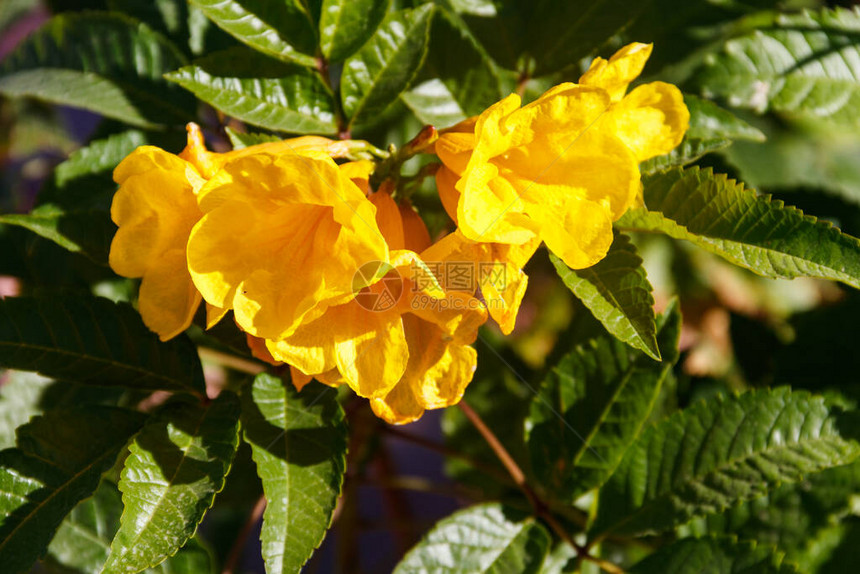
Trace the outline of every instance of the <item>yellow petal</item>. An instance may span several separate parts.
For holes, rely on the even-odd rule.
[[[423,220],[413,207],[409,201],[404,199],[398,205],[402,221],[404,238],[404,249],[410,250],[417,253],[421,252],[431,244],[430,234]]]
[[[293,384],[298,392],[299,392],[309,383],[313,380],[312,376],[304,374],[298,369],[290,365],[290,377]]]
[[[617,51],[608,61],[596,57],[589,69],[580,79],[579,83],[583,85],[595,86],[606,90],[610,95],[614,103],[622,99],[630,83],[640,75],[652,51],[652,44],[632,43]]]
[[[376,208],[376,222],[382,234],[391,250],[397,250],[404,249],[405,244],[403,223],[398,205],[391,197],[387,191],[377,191],[369,196],[369,200]]]
[[[115,178],[121,185],[114,197],[111,209],[111,217],[119,228],[112,242],[110,254],[110,265],[118,274],[128,277],[141,277],[152,265],[156,265],[161,254],[168,250],[184,248],[189,232],[201,215],[196,205],[193,182],[188,179],[189,173],[194,177],[192,168],[185,162],[157,148],[139,148],[124,160],[115,171]]]
[[[452,220],[457,224],[457,207],[459,202],[460,192],[456,189],[456,185],[460,178],[455,172],[443,165],[436,172],[435,177],[438,193],[444,209]]]
[[[275,366],[281,365],[283,363],[275,359],[268,350],[265,340],[246,334],[246,342],[251,352],[252,356],[260,360]],[[302,390],[299,387],[298,390]]]
[[[338,165],[341,173],[355,183],[362,191],[367,196],[370,192],[369,179],[376,166],[374,162],[367,160],[353,161]]]
[[[262,338],[278,340],[288,336],[302,323],[320,316],[327,306],[353,293],[353,274],[368,261],[388,261],[387,246],[375,221],[375,208],[352,182],[342,175],[332,160],[291,155],[278,157],[260,154],[229,162],[198,194],[200,205],[206,214],[193,230],[188,247],[189,270],[204,298],[213,305],[233,309],[237,321],[245,331]]]
[[[447,133],[440,136],[435,143],[435,151],[444,165],[459,175],[465,170],[476,142],[474,133]]]
[[[423,414],[425,409],[416,398],[410,385],[402,383],[393,388],[384,398],[375,398],[370,401],[371,408],[375,415],[390,424],[397,425],[407,424],[419,419]]]
[[[139,311],[144,322],[149,329],[157,333],[163,342],[186,330],[190,325],[201,300],[200,295],[194,286],[188,273],[187,269],[184,249],[175,249],[163,253],[159,258],[158,262],[150,267],[142,280],[139,295]]]
[[[353,336],[338,340],[336,346],[336,360],[338,370],[357,394],[369,398],[384,396],[396,385],[406,369],[409,353],[401,319],[398,313],[372,312],[362,308],[357,304],[353,303],[346,305],[350,313],[344,322],[353,326]]]
[[[409,364],[402,380],[385,397],[372,400],[371,407],[376,415],[392,424],[405,424],[418,419],[426,409],[442,408],[456,404],[461,398],[475,371],[477,356],[473,348],[449,341],[438,327],[416,317],[405,317],[404,324],[411,353]]]
[[[589,267],[602,259],[606,254],[613,239],[612,222],[608,206],[574,196],[555,196],[552,205],[532,204],[529,208],[529,215],[541,225],[541,236],[549,249],[562,259],[570,268],[577,269]]]
[[[680,144],[689,126],[690,115],[679,89],[672,85],[660,82],[654,82],[637,87],[617,104],[605,120],[607,128],[612,130],[634,153],[639,162],[668,153]]]
[[[222,308],[214,306],[206,302],[206,328],[207,330],[213,327],[228,313],[229,309]]]
[[[504,334],[508,335],[513,331],[520,306],[528,284],[528,278],[522,270],[511,264],[500,262],[486,269],[481,277],[480,286],[489,314],[497,323]]]

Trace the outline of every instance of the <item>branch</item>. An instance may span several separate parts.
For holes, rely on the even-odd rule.
[[[614,574],[624,574],[623,570],[612,563],[591,555],[585,547],[579,545],[551,513],[548,506],[535,492],[528,483],[523,471],[491,430],[486,425],[480,417],[465,401],[461,400],[458,404],[460,409],[482,436],[504,466],[515,483],[522,491],[534,509],[537,516],[546,522],[558,537],[574,548],[580,557],[594,563],[607,572]]]

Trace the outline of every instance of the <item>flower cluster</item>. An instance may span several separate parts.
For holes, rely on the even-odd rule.
[[[142,278],[138,307],[146,325],[166,340],[186,330],[203,300],[209,327],[230,311],[256,356],[287,364],[299,389],[313,378],[330,385],[345,384],[370,402],[375,413],[390,423],[411,422],[428,410],[458,403],[476,368],[475,341],[478,329],[491,315],[504,333],[511,333],[528,281],[522,269],[542,242],[572,268],[585,268],[604,258],[612,239],[612,225],[636,200],[641,186],[638,163],[676,147],[686,131],[689,115],[677,87],[661,83],[645,84],[627,93],[628,84],[641,73],[651,46],[633,43],[606,61],[598,57],[577,84],[561,84],[522,108],[517,94],[507,97],[478,116],[444,130],[424,151],[435,153],[442,163],[435,175],[440,198],[457,229],[433,242],[420,216],[391,184],[371,189],[374,161],[347,161],[351,143],[312,136],[253,146],[226,153],[207,152],[199,128],[190,124],[187,148],[177,156],[151,146],[139,147],[117,167],[114,176],[120,186],[110,212],[119,229],[111,247],[110,264],[122,276]],[[470,281],[462,280],[462,263],[469,263]]]

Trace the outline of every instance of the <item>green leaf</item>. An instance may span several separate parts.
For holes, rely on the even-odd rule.
[[[192,536],[213,502],[216,493],[222,489],[239,441],[239,400],[234,394],[226,391],[207,407],[187,400],[170,403],[148,422],[132,443],[119,483],[123,496],[124,510],[120,527],[111,544],[111,551],[104,568],[105,572],[137,572],[157,565],[183,547]]]
[[[15,446],[15,430],[20,426],[28,422],[32,417],[41,413],[39,402],[44,392],[52,385],[53,381],[32,373],[13,371],[0,372],[0,450]]]
[[[705,572],[712,574],[791,574],[798,571],[783,562],[783,556],[764,546],[751,542],[739,542],[722,538],[705,538],[697,539],[687,538],[669,544],[627,570],[631,574],[699,574]]]
[[[164,344],[143,325],[138,314],[128,304],[117,304],[102,298],[79,297],[6,298],[0,301],[0,366],[14,369],[36,371],[48,377],[90,384],[148,390],[166,390],[192,393],[205,397],[205,387],[201,365],[195,349],[184,335]]]
[[[767,196],[761,196],[724,176],[694,167],[686,169],[676,168],[643,178],[646,209],[632,209],[615,224],[622,229],[663,233],[677,239],[685,239],[736,264],[763,276],[773,278],[814,277],[839,281],[860,288],[860,241],[839,231],[830,224],[816,219]]]
[[[331,62],[340,62],[355,53],[374,33],[384,18],[391,0],[323,0],[319,25],[320,39],[320,47],[323,55]]]
[[[119,453],[142,424],[144,415],[116,408],[92,406],[73,410],[57,410],[36,419],[18,430],[18,448],[0,451],[0,563],[8,573],[26,570],[44,551],[60,523],[79,501],[88,497],[96,490],[102,473],[112,467]]]
[[[454,95],[445,83],[437,78],[420,83],[411,90],[402,94],[401,98],[406,105],[421,122],[436,126],[451,126],[465,119],[467,115]]]
[[[227,126],[226,131],[234,150],[264,143],[274,142],[283,140],[282,138],[276,135],[257,133],[240,133]]]
[[[606,257],[590,268],[575,270],[568,268],[563,261],[552,253],[550,257],[559,275],[565,284],[583,303],[604,326],[610,334],[659,361],[661,352],[657,345],[652,289],[638,252],[627,236],[616,232],[614,240]]]
[[[104,139],[97,140],[71,154],[67,160],[56,167],[55,174],[55,180],[58,186],[62,187],[72,181],[86,176],[110,172],[128,155],[136,148],[150,143],[145,132],[138,130],[130,130],[111,135]]]
[[[647,160],[640,167],[641,172],[646,174],[676,166],[686,165],[709,153],[723,149],[731,145],[734,140],[761,142],[766,138],[761,131],[710,101],[687,94],[684,94],[684,101],[690,113],[690,126],[681,144],[668,154]]]
[[[65,209],[55,204],[45,204],[33,209],[29,214],[0,214],[0,223],[22,227],[56,243],[69,251],[84,254],[97,263],[107,264],[110,244],[117,229],[106,211],[95,209]]]
[[[774,489],[763,497],[743,502],[722,513],[700,518],[692,523],[690,530],[715,535],[731,535],[743,540],[753,540],[775,547],[792,562],[809,566],[822,554],[821,544],[833,538],[832,528],[839,520],[839,516],[849,512],[851,499],[860,484],[860,464],[856,461],[849,465],[833,468],[814,474],[795,484],[786,484]],[[803,572],[814,571],[812,567],[803,567]]]
[[[524,517],[495,503],[476,506],[460,511],[441,521],[408,553],[395,569],[393,574],[406,574],[432,572],[439,574],[467,572],[471,574],[538,573],[549,547],[550,537],[546,530],[531,517]]]
[[[430,26],[434,10],[431,3],[412,10],[400,10],[389,15],[375,33],[360,50],[345,62],[341,83],[341,93],[344,111],[351,125],[370,123],[396,101],[409,86],[421,67],[427,51]]]
[[[32,96],[49,102],[79,107],[135,125],[158,125],[184,122],[191,118],[195,105],[191,98],[164,82],[162,75],[184,64],[184,57],[168,40],[144,25],[117,14],[93,13],[71,13],[55,16],[22,43],[0,66],[0,93],[10,96]]]
[[[758,390],[727,398],[719,396],[698,403],[649,428],[630,448],[616,471],[599,493],[598,513],[592,528],[592,535],[657,532],[687,521],[693,516],[720,511],[735,503],[760,496],[779,483],[797,482],[806,474],[849,463],[860,454],[854,422],[823,398],[783,388]]]
[[[342,485],[346,462],[345,457],[347,442],[346,425],[334,391],[321,385],[310,384],[299,394],[291,384],[267,374],[260,374],[242,393],[242,422],[244,438],[252,446],[252,452],[268,503],[264,512],[261,536],[263,556],[268,574],[298,572],[321,542],[332,520],[333,513]]]
[[[198,7],[204,14],[221,28],[243,43],[269,56],[307,66],[314,66],[317,40],[312,16],[303,0],[278,0],[274,2],[270,0],[190,0],[193,5]]]
[[[176,41],[184,41],[189,36],[188,23],[188,5],[186,1],[180,0],[108,0],[108,8],[112,11],[125,13],[157,30]]]
[[[109,552],[111,539],[119,527],[123,507],[120,493],[115,483],[103,479],[93,497],[78,504],[62,523],[48,548],[48,562],[82,573],[90,573],[101,572]],[[208,551],[195,537],[174,556],[161,563],[158,567],[146,570],[145,574],[204,574],[213,572],[214,563]]]
[[[642,352],[635,352],[618,340],[610,337],[598,338],[566,355],[549,373],[531,403],[531,413],[526,422],[527,441],[534,471],[540,482],[557,499],[571,503],[586,492],[604,483],[617,467],[628,448],[648,421],[664,380],[678,357],[677,349],[681,324],[680,313],[676,302],[661,318],[660,344],[666,355],[662,363],[655,362]]]
[[[576,65],[580,59],[591,54],[633,21],[638,14],[650,7],[651,2],[645,1],[626,5],[622,8],[610,0],[594,0],[586,3],[570,2],[559,2],[555,0],[528,0],[522,3],[528,7],[525,34],[526,50],[534,59],[534,76],[541,76]]]
[[[409,92],[403,94],[402,99],[422,122],[442,127],[452,125],[467,117],[479,114],[485,109],[503,97],[500,80],[493,63],[483,47],[477,41],[461,18],[449,11],[436,11],[430,31],[430,43],[424,73],[433,79],[424,82]]]
[[[856,41],[860,28],[860,10],[838,9],[796,14],[775,14],[757,19],[749,31],[726,42],[717,53],[711,53],[693,80],[706,96],[724,98],[733,106],[749,108],[762,112],[769,110],[790,115],[829,119],[846,126],[860,126],[860,44]]]
[[[243,48],[236,48],[212,54],[166,76],[170,80],[179,84],[223,112],[249,123],[269,129],[298,133],[335,134],[337,129],[333,96],[318,74],[312,70],[298,66],[283,63]]]

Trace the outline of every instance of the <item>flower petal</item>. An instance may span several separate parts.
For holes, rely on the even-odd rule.
[[[632,43],[617,51],[608,62],[601,58],[595,58],[587,72],[581,76],[579,83],[583,85],[594,86],[604,89],[610,94],[613,102],[618,102],[623,98],[630,83],[640,75],[654,47],[650,44]]]
[[[161,340],[165,341],[185,331],[190,325],[201,300],[201,298],[188,273],[184,249],[173,249],[161,254],[157,263],[149,267],[141,283],[139,298],[139,310],[142,318],[147,327],[158,334]]]
[[[605,120],[607,125],[634,153],[639,162],[668,153],[680,144],[689,126],[690,115],[679,89],[672,85],[660,82],[654,82],[637,87],[618,103]]]

